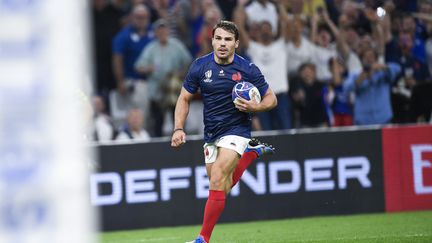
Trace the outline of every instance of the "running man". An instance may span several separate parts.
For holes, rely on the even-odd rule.
[[[200,90],[203,97],[204,107],[204,150],[206,167],[210,182],[209,195],[205,208],[202,228],[200,234],[192,243],[209,243],[213,229],[225,206],[225,197],[232,187],[236,184],[247,167],[255,158],[267,153],[274,153],[273,148],[250,139],[251,135],[251,120],[250,113],[268,111],[277,105],[276,96],[265,80],[261,72],[256,66],[235,53],[235,49],[239,46],[239,33],[235,24],[228,21],[221,21],[213,29],[212,43],[213,52],[197,59],[193,62],[186,77],[179,97],[177,101],[175,112],[175,125],[172,137],[171,146],[178,147],[186,142],[186,135],[183,129],[189,109],[189,104],[194,94]],[[249,101],[242,99],[234,105],[232,101],[231,93],[234,86],[238,81],[246,81],[256,85],[263,100],[258,104],[253,101]]]

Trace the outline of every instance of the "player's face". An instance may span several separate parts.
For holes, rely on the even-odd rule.
[[[234,56],[235,50],[238,46],[239,42],[235,40],[235,35],[221,28],[217,28],[212,39],[212,44],[216,59],[216,61],[219,61],[223,63],[228,63],[232,61]]]

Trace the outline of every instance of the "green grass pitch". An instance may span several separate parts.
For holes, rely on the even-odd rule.
[[[275,243],[298,242],[392,242],[432,242],[432,211],[420,211],[416,212],[395,213],[387,214],[369,214],[349,216],[335,216],[280,220],[260,221],[242,223],[229,223],[216,225],[212,238],[212,243]],[[183,243],[194,239],[199,231],[200,226],[189,226],[185,227],[172,227],[138,230],[101,233],[101,243]]]

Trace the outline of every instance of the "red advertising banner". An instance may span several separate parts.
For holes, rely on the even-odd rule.
[[[393,127],[382,129],[382,138],[384,169],[385,203],[387,212],[415,210],[432,209],[432,126],[427,125],[423,126]]]

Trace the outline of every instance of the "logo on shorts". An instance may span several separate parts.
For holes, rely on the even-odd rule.
[[[229,144],[235,146],[237,145],[233,142],[232,142]]]
[[[205,73],[205,77],[206,77],[203,81],[207,83],[212,82],[212,78],[211,80],[212,74],[212,70],[207,70]]]
[[[209,151],[207,147],[204,152],[204,153],[206,157],[209,156]]]

